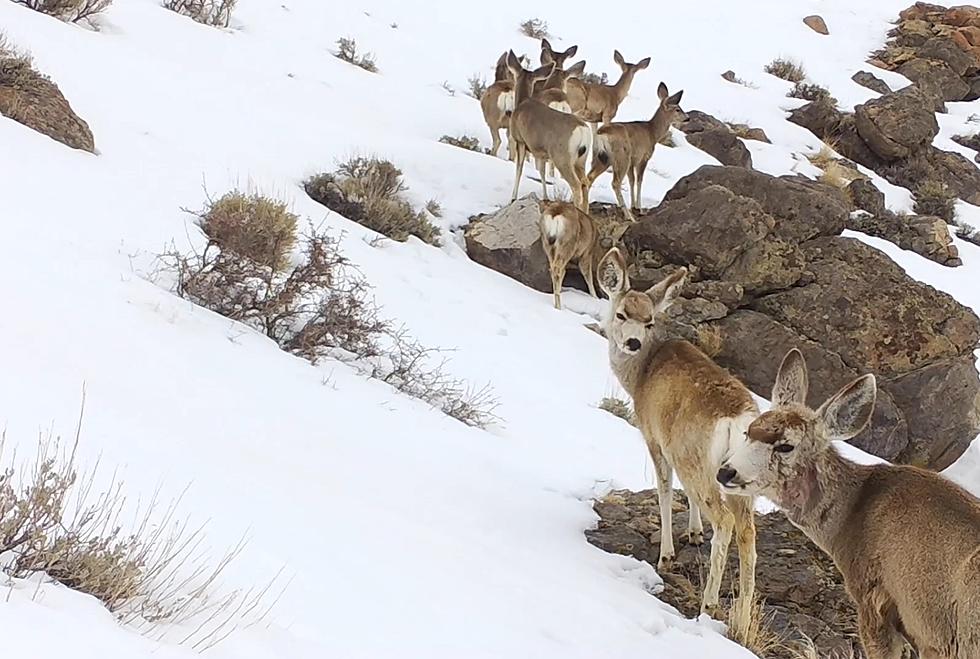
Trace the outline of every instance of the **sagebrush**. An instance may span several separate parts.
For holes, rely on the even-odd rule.
[[[806,78],[806,74],[801,64],[782,58],[777,58],[764,67],[765,72],[792,83],[800,83]]]
[[[548,38],[551,36],[548,30],[548,23],[538,18],[532,18],[521,22],[520,27],[521,33],[534,39],[539,39]]]
[[[602,399],[598,405],[599,409],[607,412],[623,420],[632,425],[636,425],[634,413],[631,404],[627,401],[616,397],[608,396]]]
[[[199,23],[215,27],[229,27],[232,14],[238,0],[165,0],[163,7],[182,15],[186,16]]]
[[[837,99],[833,97],[827,89],[815,83],[801,82],[797,82],[787,95],[793,98],[797,98],[809,101],[826,101],[834,105],[837,105]]]
[[[487,89],[488,86],[484,77],[478,74],[474,74],[473,76],[469,77],[467,81],[468,85],[468,94],[472,97],[478,100],[482,98]]]
[[[357,49],[357,44],[354,39],[346,37],[341,37],[336,41],[337,51],[334,53],[337,58],[356,66],[368,72],[377,73],[378,69],[374,56],[370,53],[360,54]]]
[[[448,135],[443,135],[439,140],[439,142],[468,150],[477,152],[481,151],[479,139],[473,136],[463,135],[456,137]]]
[[[954,218],[956,197],[949,189],[947,185],[939,181],[933,180],[926,180],[917,185],[913,193],[914,202],[913,209],[916,214],[939,217],[948,222],[952,222]]]
[[[50,15],[67,22],[76,22],[90,18],[106,9],[112,4],[112,0],[13,0],[17,3],[39,12]]]
[[[581,81],[590,84],[607,85],[609,81],[607,73],[603,72],[599,74],[588,72],[583,74],[579,77]]]
[[[960,238],[980,247],[980,229],[979,229],[968,223],[961,221],[955,221],[955,234]]]
[[[432,245],[440,245],[440,231],[423,212],[415,209],[403,196],[407,189],[402,179],[402,172],[390,161],[373,157],[356,156],[340,163],[335,172],[315,175],[304,183],[305,190],[311,198],[353,221],[395,240],[405,241],[412,235]]]

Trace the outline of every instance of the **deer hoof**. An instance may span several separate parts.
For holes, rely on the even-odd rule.
[[[703,604],[701,608],[701,612],[708,615],[715,620],[724,621],[725,617],[720,604]]]
[[[663,573],[667,573],[671,572],[673,566],[675,561],[675,556],[672,554],[668,555],[664,555],[660,556],[658,563],[658,572]]]
[[[684,539],[688,545],[695,546],[700,546],[704,544],[704,536],[703,531],[689,531],[685,534]]]

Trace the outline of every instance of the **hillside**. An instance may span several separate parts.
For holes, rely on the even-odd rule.
[[[751,657],[709,619],[690,620],[654,597],[663,583],[650,565],[588,545],[583,532],[597,524],[592,501],[615,489],[645,490],[653,483],[652,466],[636,429],[597,408],[602,397],[623,395],[608,367],[605,340],[582,326],[595,321],[604,304],[566,290],[567,311],[555,312],[550,297],[469,260],[460,227],[510,202],[513,164],[437,142],[442,135],[471,135],[490,145],[478,102],[464,93],[474,72],[492,81],[494,60],[508,46],[537,58],[538,42],[517,32],[532,8],[514,1],[479,5],[439,1],[421,7],[390,1],[240,0],[227,30],[200,25],[149,0],[117,0],[89,26],[64,23],[13,2],[0,2],[0,31],[55,82],[93,133],[96,153],[73,149],[0,116],[0,280],[7,282],[0,331],[0,424],[5,430],[5,457],[20,465],[32,457],[39,433],[72,438],[84,388],[85,409],[77,460],[87,470],[98,464],[97,488],[121,479],[127,500],[179,500],[176,517],[207,524],[204,551],[216,560],[247,536],[247,546],[220,577],[225,588],[261,588],[282,571],[268,600],[283,592],[262,623],[238,629],[207,652],[214,657],[611,657]],[[847,109],[875,95],[852,81],[908,0],[779,2],[630,3],[607,11],[569,12],[567,3],[544,1],[533,7],[562,49],[576,43],[590,70],[615,74],[614,47],[632,61],[651,56],[651,68],[638,74],[617,118],[646,118],[655,106],[659,81],[684,92],[684,107],[764,129],[772,144],[746,140],[757,171],[819,175],[803,154],[818,152],[821,139],[784,118],[804,101],[785,97],[791,85],[762,71],[777,56],[796,60]],[[188,212],[236,187],[279,197],[296,215],[339,238],[342,253],[361,270],[382,313],[425,345],[447,349],[446,373],[494,392],[498,422],[474,429],[334,359],[311,366],[253,330],[173,295],[155,257],[172,244],[183,250],[205,243]],[[177,659],[195,652],[180,640],[198,633],[200,620],[158,627],[151,637],[119,624],[95,600],[35,576],[10,580],[0,602],[0,634],[12,656]],[[440,202],[443,245],[389,241],[311,200],[301,183],[355,154],[383,156],[401,168],[412,203]],[[949,268],[877,238],[846,232],[883,251],[914,277],[980,313],[980,247],[954,238],[964,265]],[[655,206],[680,178],[715,160],[674,131],[677,147],[657,151],[644,187],[644,205]],[[950,137],[975,131],[980,101],[948,103],[935,145],[973,157]],[[377,60],[378,73],[368,73],[333,56],[340,37],[351,37]],[[980,494],[980,443],[946,472]],[[871,174],[892,211],[910,211],[912,194]],[[825,17],[831,34],[818,36],[800,21],[813,12]],[[980,227],[980,207],[958,202],[957,218]],[[614,202],[608,175],[592,189],[593,200]],[[752,85],[730,84],[719,75],[730,68]],[[896,73],[876,71],[896,89],[908,82]],[[538,192],[538,182],[526,178],[521,193]]]

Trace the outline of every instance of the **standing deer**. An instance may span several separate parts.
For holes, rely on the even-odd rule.
[[[570,203],[559,201],[540,200],[539,205],[541,216],[539,223],[542,245],[548,259],[554,297],[554,307],[561,310],[561,290],[567,267],[571,261],[576,261],[585,279],[590,293],[593,297],[597,297],[594,285],[593,270],[599,255],[598,232],[593,218]]]
[[[870,422],[876,398],[876,381],[871,374],[856,379],[815,410],[806,405],[808,377],[803,355],[794,348],[783,358],[772,392],[772,408],[749,425],[747,437],[730,455],[716,475],[725,492],[766,496],[783,509],[789,520],[834,560],[857,607],[860,638],[869,659],[901,659],[906,640],[913,645],[922,659],[975,659],[980,657],[980,500],[941,476],[915,467],[886,465],[864,466],[847,461],[830,442],[855,437]]]
[[[618,248],[612,248],[598,265],[598,282],[610,299],[610,312],[604,324],[612,370],[633,401],[636,417],[656,470],[661,522],[659,570],[666,571],[675,557],[672,533],[672,480],[675,469],[687,495],[690,507],[688,541],[697,545],[703,541],[700,511],[705,513],[713,529],[709,574],[703,591],[702,611],[717,615],[721,582],[733,533],[739,552],[739,594],[735,609],[735,636],[744,639],[748,630],[754,593],[756,553],[753,497],[723,494],[715,479],[723,459],[742,439],[750,423],[758,416],[758,408],[746,387],[692,344],[683,340],[665,340],[657,326],[685,283],[687,272],[684,267],[646,291],[631,290],[625,260]]]
[[[684,90],[671,95],[662,81],[658,87],[659,106],[649,121],[613,122],[599,128],[594,141],[594,155],[591,169],[588,174],[588,184],[590,188],[596,179],[611,166],[613,178],[613,189],[619,204],[628,220],[636,221],[633,209],[639,210],[643,179],[647,165],[657,145],[669,132],[672,125],[685,115],[679,105]],[[621,189],[624,176],[629,178],[631,202],[628,208],[624,202]]]
[[[577,79],[569,82],[567,92],[569,103],[575,115],[595,126],[596,122],[608,123],[615,117],[619,106],[627,95],[635,74],[639,71],[648,67],[651,61],[649,56],[634,64],[627,63],[617,49],[614,53],[614,60],[620,66],[622,73],[617,82],[612,85],[589,83]]]
[[[508,55],[508,65],[514,78],[515,108],[511,116],[509,133],[511,152],[515,154],[515,176],[512,201],[517,199],[524,163],[528,154],[533,155],[539,171],[543,190],[543,198],[547,200],[547,187],[545,173],[546,165],[549,160],[571,188],[575,205],[582,210],[588,209],[588,192],[585,168],[585,162],[592,139],[589,128],[585,123],[573,116],[553,109],[532,97],[531,92],[535,80],[546,80],[553,70],[553,64],[528,72],[520,64],[512,50]]]

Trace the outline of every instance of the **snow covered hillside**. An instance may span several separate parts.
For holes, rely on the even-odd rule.
[[[91,30],[0,0],[0,30],[55,81],[94,133],[98,155],[73,150],[0,116],[0,280],[6,283],[0,327],[0,423],[18,460],[31,455],[39,429],[72,436],[84,385],[87,401],[78,460],[87,467],[101,461],[100,483],[118,466],[128,497],[184,495],[179,513],[208,524],[207,543],[217,557],[247,534],[248,546],[222,577],[229,587],[262,586],[282,568],[290,583],[264,624],[237,631],[207,654],[225,658],[386,657],[737,658],[753,655],[726,639],[720,623],[685,619],[653,596],[661,581],[650,566],[587,545],[582,532],[596,522],[590,500],[615,487],[644,488],[653,482],[646,450],[635,429],[596,407],[601,398],[618,392],[601,337],[582,328],[603,305],[567,291],[569,311],[555,312],[550,298],[469,261],[451,230],[509,201],[513,172],[510,162],[438,143],[439,136],[469,134],[490,145],[478,102],[463,93],[473,73],[492,79],[492,64],[506,47],[536,56],[539,45],[516,30],[532,14],[548,21],[556,48],[578,44],[590,70],[615,73],[614,47],[632,61],[651,55],[652,66],[639,74],[617,118],[646,118],[657,104],[657,83],[685,90],[684,106],[764,128],[773,143],[748,142],[756,168],[772,174],[816,172],[802,154],[819,150],[820,140],[784,119],[789,85],[761,70],[777,55],[797,59],[847,107],[872,95],[850,80],[908,0],[657,3],[628,1],[604,11],[570,11],[568,2],[408,3],[391,0],[240,0],[229,30],[206,27],[162,8],[158,0],[116,0]],[[237,186],[281,197],[300,216],[343,235],[342,250],[364,273],[382,310],[427,345],[454,349],[447,370],[477,386],[493,385],[501,422],[486,431],[468,427],[335,361],[312,367],[254,331],[177,298],[148,277],[165,244],[201,244],[186,209]],[[176,644],[189,629],[171,630],[160,643],[119,625],[97,602],[60,586],[31,580],[0,589],[0,635],[12,656],[121,658],[192,656],[192,649]],[[371,244],[373,234],[307,198],[300,182],[355,153],[384,155],[403,170],[413,202],[440,201],[446,238],[440,249],[419,242]],[[884,242],[867,238],[918,278],[980,311],[980,248],[958,241],[965,266],[950,270]],[[713,159],[675,134],[680,148],[658,150],[644,188],[645,205],[655,205],[677,179]],[[338,37],[352,37],[376,58],[380,73],[367,73],[332,56]],[[937,145],[967,152],[951,142],[980,103],[950,103]],[[975,444],[949,474],[980,493],[980,445]],[[910,207],[909,192],[875,179],[895,211]],[[819,12],[832,28],[823,38],[800,21]],[[593,199],[613,200],[608,175],[593,188]],[[960,203],[962,218],[980,226],[980,209]],[[719,75],[735,69],[752,87],[728,84]],[[529,178],[521,190],[539,190]]]

